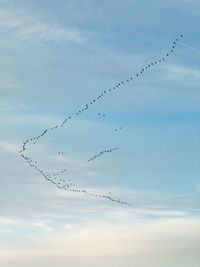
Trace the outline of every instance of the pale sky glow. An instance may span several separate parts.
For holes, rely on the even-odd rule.
[[[0,137],[0,267],[67,267],[133,267],[198,267],[200,263],[200,179],[200,140],[199,136],[200,94],[199,90],[200,78],[200,2],[196,0],[112,0],[108,1],[80,0],[0,0]],[[108,195],[117,200],[127,201],[133,206],[123,205],[101,198],[60,190],[48,181],[22,159],[18,152],[22,147],[24,140],[41,134],[47,128],[48,133],[34,144],[28,143],[26,153],[45,171],[50,175],[66,168],[63,179],[71,179],[72,188],[80,188],[96,194]],[[116,90],[106,94],[85,112],[76,117],[76,112],[104,91],[122,81],[125,83]],[[146,65],[165,56],[170,51],[173,41],[179,37],[175,49],[166,60],[149,68],[136,78],[136,74]],[[60,124],[70,115],[74,116],[69,123],[53,131],[48,130],[54,126]],[[110,153],[104,153],[92,161],[87,161],[102,151],[116,147],[120,148]],[[135,81],[125,82],[128,78],[133,76]]]

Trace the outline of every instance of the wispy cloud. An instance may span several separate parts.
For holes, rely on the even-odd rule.
[[[24,114],[15,114],[17,115],[11,114],[13,115],[7,114],[5,117],[0,120],[2,122],[0,123],[11,124],[15,124],[22,125],[20,124],[29,125],[39,125],[44,127],[53,126],[61,122],[62,120],[56,117],[45,115]]]
[[[42,222],[36,222],[32,224],[34,227],[42,229],[46,231],[52,231],[53,229],[54,228],[50,227],[44,223]]]
[[[0,75],[0,91],[7,92],[11,90],[16,89],[16,85],[14,81],[13,82],[13,78],[10,73],[5,72],[4,67],[4,65],[1,61],[1,65],[3,66],[0,66],[1,70]],[[0,27],[1,29],[1,24]],[[1,17],[1,13],[0,15]]]
[[[197,69],[185,66],[177,65],[169,65],[165,66],[165,68],[169,73],[173,77],[178,79],[182,77],[185,79],[183,80],[187,79],[199,81],[200,79],[200,69]]]
[[[21,18],[13,14],[8,10],[2,9],[0,9],[0,27],[18,27],[24,23],[24,22],[23,18]]]
[[[28,108],[28,106],[23,103],[15,103],[15,106],[14,104],[3,102],[5,103],[0,103],[0,112],[6,112],[11,111],[24,110]]]
[[[0,217],[0,225],[7,224],[5,225],[10,224],[16,224],[17,221],[18,223],[18,220],[16,219],[5,217]]]
[[[116,259],[120,266],[140,266],[161,267],[163,262],[169,266],[198,266],[198,247],[199,229],[200,223],[199,219],[190,219],[185,218],[179,219],[136,220],[130,223],[116,223],[95,222],[87,224],[76,224],[68,230],[62,227],[54,231],[45,231],[46,224],[40,223],[33,224],[27,229],[36,228],[41,228],[42,232],[33,238],[30,233],[28,239],[11,245],[7,247],[0,242],[1,251],[0,256],[0,260],[8,267],[13,266],[14,262],[21,265],[14,266],[26,266],[28,262],[30,267],[43,264],[50,266],[54,266],[56,264],[60,266],[66,266],[66,260],[72,267],[85,266],[116,266]],[[27,228],[22,221],[23,227]]]
[[[78,29],[74,27],[61,27],[55,23],[45,23],[43,22],[32,14],[30,14],[23,12],[15,12],[7,10],[1,9],[0,12],[0,30],[6,30],[6,32],[10,30],[14,30],[13,35],[22,40],[35,39],[40,39],[53,41],[58,42],[62,41],[80,44],[86,42],[89,37],[89,32],[83,32]]]
[[[20,147],[20,146],[17,145],[12,143],[6,142],[0,142],[0,147],[8,152],[15,153],[15,154],[19,151]]]
[[[185,0],[183,1],[190,4],[194,4],[195,6],[200,7],[200,3],[199,0]],[[179,0],[179,1],[180,1],[181,0]],[[181,1],[182,3],[182,0]]]
[[[6,90],[15,88],[15,85],[13,83],[1,82],[0,85],[0,90]]]
[[[35,38],[46,39],[56,41],[68,41],[74,43],[82,43],[86,41],[88,36],[84,36],[78,29],[74,28],[69,29],[65,28],[61,28],[55,25],[50,25],[43,23],[38,23],[32,26],[25,26],[20,28],[17,34],[17,37],[21,39],[26,39]]]

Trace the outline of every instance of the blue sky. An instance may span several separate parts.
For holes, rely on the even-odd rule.
[[[200,264],[197,257],[199,232],[199,197],[200,187],[199,176],[200,170],[199,153],[200,145],[199,132],[200,95],[199,91],[200,75],[200,38],[198,26],[200,22],[200,4],[198,0],[166,1],[154,0],[94,1],[0,0],[0,49],[1,53],[0,68],[0,153],[1,157],[0,202],[0,260],[5,267],[16,266],[54,266],[57,261],[61,267],[70,262],[71,267],[88,266],[123,266],[126,261],[126,266],[153,267],[196,267]],[[179,40],[173,54],[165,61],[150,68],[131,83],[121,86],[118,90],[106,95],[86,112],[73,118],[66,126],[47,134],[35,145],[27,146],[27,154],[39,162],[40,166],[51,173],[66,167],[68,176],[79,186],[89,191],[107,194],[111,192],[112,198],[126,200],[134,205],[130,207],[75,193],[63,192],[49,183],[22,160],[18,153],[23,141],[42,133],[46,129],[61,123],[68,116],[74,113],[101,92],[134,75],[144,66],[164,56],[170,49],[173,42],[178,36]],[[91,162],[87,162],[88,158],[104,150],[119,146],[117,151],[107,154]],[[58,151],[64,151],[68,154],[63,156],[58,155]],[[120,131],[113,130],[122,127]]]

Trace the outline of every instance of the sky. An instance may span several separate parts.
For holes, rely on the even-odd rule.
[[[199,26],[200,22],[200,0],[112,0],[106,1],[54,0],[0,0],[0,171],[0,265],[4,267],[51,267],[55,266],[88,267],[98,266],[113,267],[131,266],[144,267],[197,267],[200,263],[200,218],[199,214],[200,186],[200,126],[199,122],[200,108],[200,44]],[[29,143],[24,153],[37,161],[40,167],[50,174],[66,168],[63,178],[72,180],[76,187],[97,194],[109,195],[114,199],[129,202],[131,206],[119,204],[106,199],[58,189],[24,161],[18,152],[23,147],[23,141],[41,134],[47,128],[48,132],[34,144]],[[77,117],[76,112],[105,90],[114,86],[124,81],[118,89],[106,94],[103,98]],[[177,38],[175,51],[163,62],[152,66],[136,78],[135,74],[148,64],[165,56]],[[89,162],[87,160],[102,151],[116,147],[120,148]],[[69,122],[54,131],[48,130],[56,125],[60,125],[68,115],[73,117]],[[132,75],[135,81],[125,82]]]

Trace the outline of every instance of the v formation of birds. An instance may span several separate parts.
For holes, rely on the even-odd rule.
[[[23,142],[22,149],[18,152],[21,156],[31,168],[33,168],[39,172],[43,178],[44,178],[49,182],[55,185],[59,189],[77,193],[81,193],[86,195],[95,197],[102,198],[121,204],[132,206],[132,204],[122,200],[111,197],[111,192],[107,195],[98,193],[90,192],[86,190],[80,188],[68,178],[66,179],[60,177],[67,172],[67,169],[60,170],[59,172],[53,173],[49,173],[38,166],[38,162],[33,160],[32,158],[26,155],[27,146],[30,142],[35,145],[37,141],[46,135],[51,131],[55,131],[57,128],[62,127],[67,123],[69,123],[74,117],[79,116],[90,108],[91,105],[95,105],[97,102],[102,100],[108,94],[117,90],[122,86],[124,86],[129,83],[133,82],[137,79],[146,71],[154,66],[163,62],[175,51],[176,45],[179,40],[177,37],[173,42],[171,47],[168,53],[167,53],[162,57],[156,60],[149,63],[137,72],[130,77],[126,79],[115,84],[112,88],[106,89],[102,91],[96,96],[89,101],[84,105],[78,109],[77,109],[75,113],[68,116],[63,122],[48,129],[46,129],[39,135],[28,139]],[[119,150],[118,146],[112,148],[108,148],[89,158],[87,161],[93,161],[102,156],[106,153],[110,153]],[[115,132],[121,130],[122,128],[121,126],[114,129]],[[58,154],[61,155],[66,155],[66,152],[59,151]],[[98,116],[106,117],[106,115],[98,112]],[[181,33],[180,38],[184,36]]]

